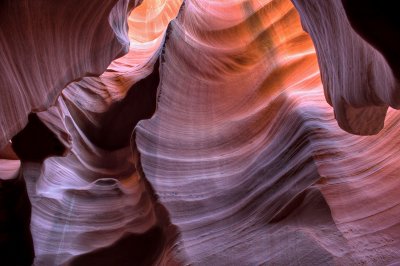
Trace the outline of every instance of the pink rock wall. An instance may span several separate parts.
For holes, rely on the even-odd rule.
[[[0,80],[1,101],[0,168],[0,223],[4,225],[17,224],[18,237],[11,227],[0,227],[0,253],[5,265],[97,265],[388,265],[400,262],[399,225],[398,141],[399,113],[387,107],[398,107],[396,62],[389,48],[368,33],[360,14],[349,1],[279,0],[239,0],[235,1],[165,0],[86,2],[59,4],[43,0],[35,1],[0,2],[0,57],[3,61]]]

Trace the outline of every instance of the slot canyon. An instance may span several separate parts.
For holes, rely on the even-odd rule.
[[[219,266],[290,265],[400,265],[400,155],[400,76],[400,18],[395,1],[349,0],[0,0],[0,265],[76,266],[195,265]]]

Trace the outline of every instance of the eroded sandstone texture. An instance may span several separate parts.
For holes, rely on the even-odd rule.
[[[399,67],[397,18],[387,5],[380,4],[376,9],[371,1],[319,0],[130,0],[89,1],[8,0],[0,2],[0,229],[0,265],[175,265],[387,265],[400,263],[400,203],[399,190],[400,114],[388,107],[399,108]]]

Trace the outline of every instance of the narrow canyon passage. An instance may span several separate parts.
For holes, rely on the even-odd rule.
[[[64,3],[46,0],[6,0],[0,3],[0,184],[0,265],[322,265],[394,265],[400,262],[400,218],[399,144],[400,113],[393,108],[399,108],[398,58],[395,46],[400,35],[395,14],[384,4],[374,7],[371,1],[325,0],[111,0],[103,1],[83,0]]]

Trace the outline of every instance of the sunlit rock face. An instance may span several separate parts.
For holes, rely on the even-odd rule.
[[[176,254],[186,263],[209,265],[310,264],[318,265],[325,264],[388,263],[396,256],[395,229],[377,232],[376,239],[387,239],[381,248],[374,240],[369,244],[368,237],[375,237],[374,229],[362,226],[358,219],[371,222],[380,211],[369,209],[370,214],[352,209],[357,215],[339,211],[342,197],[337,198],[328,196],[341,191],[350,197],[353,186],[384,177],[368,169],[373,168],[376,162],[351,151],[346,152],[347,144],[366,140],[345,133],[338,128],[330,107],[325,103],[313,47],[307,35],[303,32],[295,10],[289,1],[271,1],[260,5],[260,1],[227,2],[223,4],[200,1],[187,1],[178,19],[173,22],[165,52],[156,114],[152,119],[140,122],[136,130],[136,143],[141,156],[144,172],[165,206],[170,211],[171,221],[180,231],[180,240],[176,247]],[[352,161],[361,168],[356,171],[340,160]],[[391,217],[390,208],[382,206],[386,217]],[[336,184],[338,177],[347,177],[342,185]],[[388,219],[389,228],[397,224],[396,219]],[[356,200],[367,203],[367,193]],[[369,249],[380,250],[368,257]],[[236,17],[228,16],[226,10],[230,10]]]
[[[399,114],[387,106],[398,107],[396,51],[368,30],[368,22],[362,18],[372,9],[357,10],[356,5],[361,1],[263,0],[208,1],[204,0],[82,1],[65,4],[42,0],[33,2],[25,0],[0,2],[0,58],[4,59],[0,81],[1,98],[0,171],[0,265],[102,265],[388,265],[400,262],[400,214],[398,144]],[[383,19],[381,23],[394,24]]]

